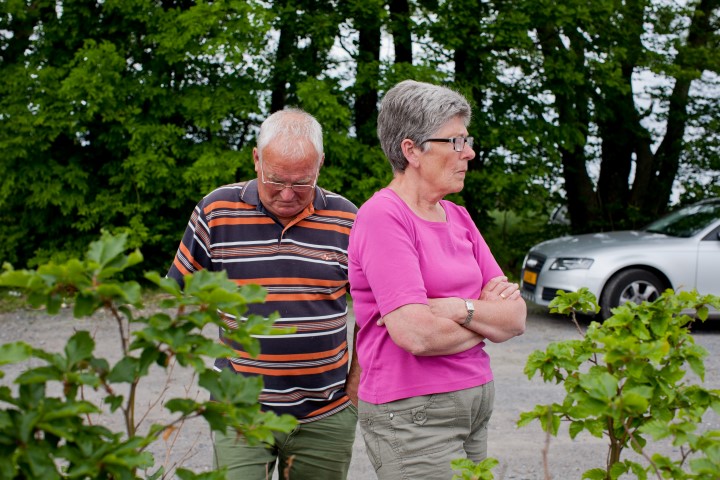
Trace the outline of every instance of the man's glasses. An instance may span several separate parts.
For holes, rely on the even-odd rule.
[[[315,189],[319,172],[316,176],[315,181],[311,184],[302,184],[300,183],[288,184],[270,181],[265,180],[263,166],[262,161],[260,161],[261,179],[262,183],[272,189],[279,192],[286,188],[290,188],[294,192],[300,194],[309,192]]]
[[[455,137],[451,138],[430,138],[425,140],[425,142],[438,142],[453,143],[453,149],[457,152],[462,152],[466,144],[471,148],[473,147],[474,139],[473,137]]]

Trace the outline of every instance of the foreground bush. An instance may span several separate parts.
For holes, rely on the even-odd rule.
[[[22,291],[33,308],[44,307],[50,315],[58,313],[63,302],[72,302],[74,317],[90,317],[104,309],[117,323],[122,358],[114,363],[102,356],[108,352],[96,352],[94,339],[88,331],[78,331],[68,339],[63,352],[50,352],[23,342],[0,345],[0,366],[36,359],[32,365],[14,380],[15,388],[0,386],[0,479],[40,478],[45,479],[113,479],[168,478],[173,474],[182,479],[224,479],[223,472],[195,473],[183,468],[172,471],[157,465],[148,448],[153,442],[177,433],[188,419],[203,418],[214,432],[231,428],[251,442],[272,442],[272,431],[289,431],[297,424],[292,417],[261,412],[257,401],[262,385],[261,380],[212,370],[213,360],[233,354],[229,348],[201,334],[207,324],[225,326],[217,313],[219,309],[239,317],[245,314],[249,303],[264,301],[265,291],[257,286],[238,287],[222,273],[201,272],[187,277],[184,291],[173,281],[151,272],[144,277],[164,293],[158,311],[143,317],[142,288],[138,283],[118,280],[123,272],[143,261],[139,250],[126,254],[126,236],[105,236],[91,244],[83,261],[74,259],[62,264],[46,264],[35,270],[14,270],[8,264],[0,276],[0,286]],[[141,379],[148,377],[151,366],[160,367],[168,376],[176,363],[195,371],[198,383],[215,401],[201,401],[189,398],[162,399],[166,421],[141,426],[145,418],[138,414],[136,397]],[[240,343],[251,353],[259,354],[259,343],[250,336],[283,333],[271,328],[276,317],[267,318],[251,315],[235,329],[228,332],[228,337]],[[89,419],[111,414],[123,416],[124,429],[116,432]],[[53,328],[49,321],[43,328]]]
[[[720,311],[720,298],[711,295],[701,296],[694,292],[682,292],[677,294],[667,291],[653,303],[627,304],[613,310],[613,315],[603,323],[592,322],[581,339],[552,343],[545,352],[535,351],[528,359],[524,372],[531,378],[538,373],[545,382],[562,383],[567,393],[562,403],[535,406],[535,410],[521,414],[520,427],[538,419],[544,431],[556,437],[561,421],[569,422],[569,435],[574,438],[583,431],[608,440],[608,451],[599,453],[606,460],[606,468],[589,470],[583,474],[583,479],[616,479],[627,473],[641,479],[652,477],[660,479],[720,479],[720,431],[700,431],[698,427],[709,408],[720,414],[720,390],[711,390],[690,382],[686,377],[688,367],[703,382],[705,373],[704,358],[708,352],[695,342],[690,330],[695,320],[705,321],[708,317],[708,304]],[[598,312],[596,300],[586,289],[579,292],[562,294],[551,303],[551,312],[570,314],[579,330],[575,312]],[[650,440],[669,439],[680,452],[677,458],[647,452]],[[623,458],[623,451],[629,447],[644,458],[643,464]]]

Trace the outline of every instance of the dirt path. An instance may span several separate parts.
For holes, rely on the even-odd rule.
[[[488,344],[496,383],[496,403],[490,430],[489,455],[500,460],[500,465],[494,470],[496,479],[519,480],[543,480],[544,474],[541,450],[546,444],[546,437],[536,423],[518,430],[515,426],[521,412],[529,411],[536,405],[562,401],[564,391],[561,386],[544,384],[536,379],[530,382],[522,372],[528,356],[532,351],[545,348],[548,343],[576,337],[575,328],[567,321],[536,311],[531,314],[525,335],[500,345]],[[88,330],[95,338],[98,352],[110,359],[119,358],[118,326],[108,318],[100,317],[90,320],[74,320],[69,310],[65,310],[55,318],[33,310],[0,314],[0,344],[20,340],[51,351],[61,351],[68,337],[76,330]],[[555,480],[578,479],[586,469],[602,466],[606,452],[605,441],[583,434],[572,441],[564,428],[558,438],[551,438],[549,445],[550,473]],[[157,463],[171,467],[181,465],[199,472],[208,470],[211,465],[211,444],[208,428],[200,421],[186,424],[178,436],[157,444],[153,449]],[[163,398],[202,395],[190,373],[177,368],[167,380],[158,368],[140,387],[140,415],[147,415],[146,422],[160,420],[163,413],[160,407]],[[364,446],[358,430],[349,480],[366,480],[376,478],[364,451]],[[720,329],[704,329],[696,335],[697,341],[711,352],[720,352]],[[707,370],[706,387],[720,388],[720,358],[712,354],[706,362]],[[6,377],[0,380],[0,384],[8,385],[24,369],[32,365],[35,361],[4,367]],[[705,423],[705,428],[720,429],[718,417],[713,414]],[[112,428],[120,430],[121,420],[117,418],[109,422]],[[671,446],[661,446],[666,453],[674,450]]]

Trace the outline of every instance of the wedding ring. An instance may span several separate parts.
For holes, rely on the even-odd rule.
[[[500,296],[502,299],[506,299],[507,297],[503,294],[501,292]]]

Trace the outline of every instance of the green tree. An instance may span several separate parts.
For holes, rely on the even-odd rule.
[[[274,52],[266,52],[272,60],[270,67],[270,77],[271,101],[269,113],[282,109],[288,105],[298,105],[297,90],[305,79],[320,78],[331,66],[330,51],[339,32],[341,18],[334,3],[316,0],[283,0],[274,2],[268,14],[274,16],[273,27],[277,35],[277,46]]]
[[[107,1],[10,0],[0,4],[0,201],[3,225],[0,258],[32,265],[78,252],[103,227],[129,232],[132,245],[143,245],[152,267],[164,266],[172,255],[188,215],[200,196],[216,186],[253,176],[250,152],[259,123],[272,111],[295,104],[320,118],[326,132],[326,165],[319,184],[340,192],[359,205],[391,178],[375,136],[378,98],[393,85],[407,77],[447,85],[463,92],[475,105],[470,131],[476,139],[477,158],[471,162],[464,191],[452,199],[464,204],[484,232],[496,223],[491,211],[515,212],[519,225],[532,221],[532,236],[511,233],[502,226],[495,229],[503,245],[512,246],[511,257],[521,256],[528,244],[551,234],[540,220],[555,205],[566,201],[575,232],[641,225],[670,207],[672,187],[681,187],[681,203],[720,193],[720,122],[718,94],[718,0],[681,3],[658,0],[539,1],[413,0],[322,2],[317,0]]]
[[[718,150],[717,91],[713,91],[720,65],[717,50],[720,27],[716,20],[720,7],[718,0],[706,0],[684,4],[637,0],[622,2],[608,0],[595,2],[496,2],[498,18],[495,28],[500,32],[509,32],[504,39],[507,63],[521,74],[514,81],[527,96],[527,100],[517,99],[518,103],[527,107],[545,133],[538,144],[546,162],[559,162],[573,230],[584,231],[600,228],[615,229],[642,224],[666,211],[671,202],[672,189],[681,180],[685,185],[683,199],[692,200],[704,187],[717,194],[720,189],[717,174],[720,164]],[[683,169],[710,171],[705,175],[683,175]],[[636,82],[638,78],[653,80],[656,84]],[[640,104],[641,97],[655,109]],[[593,167],[599,170],[596,177],[590,174]]]
[[[36,265],[50,258],[79,254],[102,227],[129,232],[131,245],[143,245],[152,267],[165,266],[174,251],[188,215],[198,198],[212,187],[233,181],[252,169],[244,148],[261,113],[257,98],[266,87],[261,83],[263,63],[259,60],[269,26],[268,12],[255,2],[229,0],[216,2],[75,1],[17,0],[1,3],[0,9],[0,103],[0,177],[4,178],[0,190],[0,220],[5,226],[0,247],[0,259]]]

